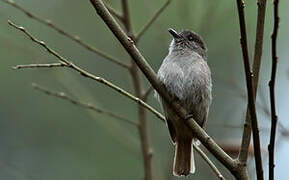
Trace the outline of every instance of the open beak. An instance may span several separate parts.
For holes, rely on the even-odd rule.
[[[181,37],[174,29],[170,28],[168,30],[171,35],[172,35],[174,39],[177,39]]]

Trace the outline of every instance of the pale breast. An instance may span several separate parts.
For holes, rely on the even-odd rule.
[[[158,72],[158,76],[160,80],[164,83],[166,87],[173,95],[177,97],[181,100],[186,101],[189,97],[191,101],[199,101],[199,98],[193,96],[199,94],[202,96],[206,97],[210,94],[211,88],[211,77],[209,68],[204,60],[198,55],[193,56],[169,56],[165,59]]]

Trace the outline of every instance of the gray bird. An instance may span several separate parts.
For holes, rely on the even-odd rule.
[[[207,119],[212,97],[211,94],[212,85],[211,80],[211,73],[207,63],[207,50],[204,42],[199,35],[191,31],[185,30],[178,33],[174,30],[170,28],[169,33],[174,37],[169,48],[169,53],[163,61],[158,73],[158,77],[173,97],[178,100],[181,105],[185,108],[188,113],[188,117],[193,117],[196,122],[203,128]],[[194,134],[190,128],[185,124],[184,120],[179,118],[161,98],[156,92],[156,95],[164,110],[167,124],[171,138],[175,146],[174,166],[173,173],[176,176],[185,176],[195,172],[195,166],[193,152],[193,144],[196,140]]]

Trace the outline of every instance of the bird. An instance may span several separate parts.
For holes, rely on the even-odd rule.
[[[189,30],[183,30],[179,33],[170,27],[168,30],[173,38],[170,44],[168,54],[163,61],[158,71],[157,75],[159,80],[166,88],[171,96],[178,101],[183,108],[188,112],[187,117],[191,117],[203,128],[208,118],[208,114],[212,99],[212,87],[211,72],[207,62],[207,48],[201,36],[194,32]],[[163,108],[170,136],[175,148],[173,175],[178,176],[186,176],[195,173],[195,166],[193,150],[193,144],[199,144],[192,130],[186,125],[185,120],[176,115],[167,102],[155,92],[155,95]]]

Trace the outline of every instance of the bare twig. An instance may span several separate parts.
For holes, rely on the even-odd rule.
[[[274,180],[274,159],[275,143],[276,133],[278,118],[276,111],[275,94],[275,86],[277,67],[278,60],[277,53],[277,40],[279,24],[280,19],[279,16],[279,0],[274,0],[274,24],[272,36],[271,35],[272,41],[272,62],[271,79],[269,83],[270,94],[271,114],[271,127],[270,140],[270,144],[268,145],[269,157],[269,180]]]
[[[162,13],[167,7],[170,4],[171,0],[167,0],[160,8],[161,9],[157,10],[150,20],[148,21],[136,36],[136,41],[138,41],[141,37],[149,28]]]
[[[118,19],[118,20],[123,21],[124,19],[122,14],[118,12],[110,6],[108,5],[106,5],[107,8],[112,15]]]
[[[253,75],[250,68],[250,64],[249,60],[247,42],[246,28],[244,12],[244,2],[241,0],[237,0],[237,4],[238,10],[240,29],[241,35],[241,42],[243,58],[244,66],[245,71],[247,88],[248,98],[248,103],[251,120],[251,124],[253,133],[253,140],[255,157],[255,161],[257,178],[259,180],[264,180],[262,163],[261,149],[259,133],[257,117],[256,112],[255,99],[255,95],[253,87]]]
[[[255,93],[253,94],[256,94],[258,85],[259,74],[260,70],[263,49],[264,29],[266,13],[266,8],[267,0],[258,0],[257,4],[258,6],[257,25],[256,29],[256,33],[255,48],[254,53],[253,72],[254,76],[253,77],[253,86]]]
[[[264,27],[266,8],[266,6],[267,0],[258,0],[258,10],[257,23],[256,34],[255,49],[253,67],[253,83],[254,99],[256,100],[257,89],[258,85],[260,67],[263,47]],[[249,111],[249,106],[247,106],[246,120],[245,120],[243,132],[242,142],[240,151],[239,156],[238,158],[241,163],[245,164],[247,160],[248,155],[248,151],[251,138],[251,119]]]
[[[147,90],[142,93],[142,98],[143,100],[147,100],[148,97],[153,90],[153,88],[151,85]]]
[[[130,13],[129,9],[129,5],[127,0],[122,0],[122,7],[124,19],[123,23],[124,23],[125,28],[127,32],[127,35],[131,38],[135,37],[134,36],[132,25]]]
[[[133,40],[127,36],[114,19],[110,14],[104,4],[101,0],[90,0],[96,11],[110,29],[120,42],[144,74],[151,84],[157,91],[162,97],[173,109],[182,119],[186,119],[187,114],[184,108],[182,108],[178,102],[174,101],[166,89],[161,83],[158,79],[155,73],[149,65],[136,47]],[[213,141],[211,137],[209,137],[203,129],[191,118],[185,122],[188,124],[196,136],[211,153],[229,169],[231,173],[235,175],[235,177],[240,178],[245,178],[244,174],[239,171],[237,167],[238,163],[229,156]]]
[[[48,95],[57,97],[68,101],[72,103],[73,104],[78,105],[85,108],[90,109],[98,113],[106,115],[112,117],[116,119],[121,120],[132,125],[136,126],[140,125],[138,123],[131,120],[127,118],[120,116],[109,111],[104,110],[94,106],[91,104],[81,102],[66,95],[65,93],[61,92],[54,92],[38,85],[34,83],[32,85],[34,89],[38,90]]]
[[[17,69],[33,68],[50,68],[59,67],[63,67],[66,65],[63,63],[50,63],[48,64],[35,64],[19,65],[13,66],[12,68],[16,70]]]
[[[97,49],[91,45],[87,43],[81,39],[77,36],[72,35],[59,27],[51,22],[50,20],[46,20],[41,18],[36,15],[33,14],[16,3],[14,1],[10,0],[2,0],[2,1],[7,3],[26,14],[28,17],[33,19],[55,30],[59,33],[72,40],[79,44],[88,50],[97,54],[114,63],[120,66],[120,67],[127,68],[125,69],[129,68],[129,66],[121,62],[120,62],[115,58]]]
[[[138,106],[138,112],[139,124],[140,124],[139,128],[139,132],[143,157],[144,167],[144,179],[147,180],[152,180],[153,178],[153,172],[152,159],[153,155],[152,151],[152,147],[149,136],[147,118],[147,113],[143,107],[142,106]],[[142,83],[137,65],[131,59],[130,73],[132,80],[135,93],[135,95],[143,100],[142,98],[142,94],[143,88]],[[133,30],[131,18],[130,13],[129,5],[127,0],[122,0],[123,17],[124,17],[123,21],[126,32],[134,41],[136,39]]]
[[[225,180],[225,178],[224,177],[213,163],[207,156],[200,148],[200,147],[194,144],[193,147],[194,145],[194,149],[196,149],[196,150],[199,154],[205,161],[210,167],[220,180]]]
[[[20,27],[10,21],[8,21],[9,24],[15,28],[21,31],[27,36],[34,42],[40,45],[44,48],[50,53],[54,56],[67,67],[71,68],[78,72],[83,76],[89,78],[105,85],[109,87],[119,93],[138,103],[140,105],[141,105],[150,111],[160,119],[164,121],[165,119],[159,112],[149,105],[140,99],[134,96],[128,92],[124,90],[119,87],[108,81],[103,78],[95,76],[92,74],[82,69],[66,59],[58,54],[58,53],[46,45],[45,42],[41,41],[40,41],[35,38],[28,32],[22,27]]]

